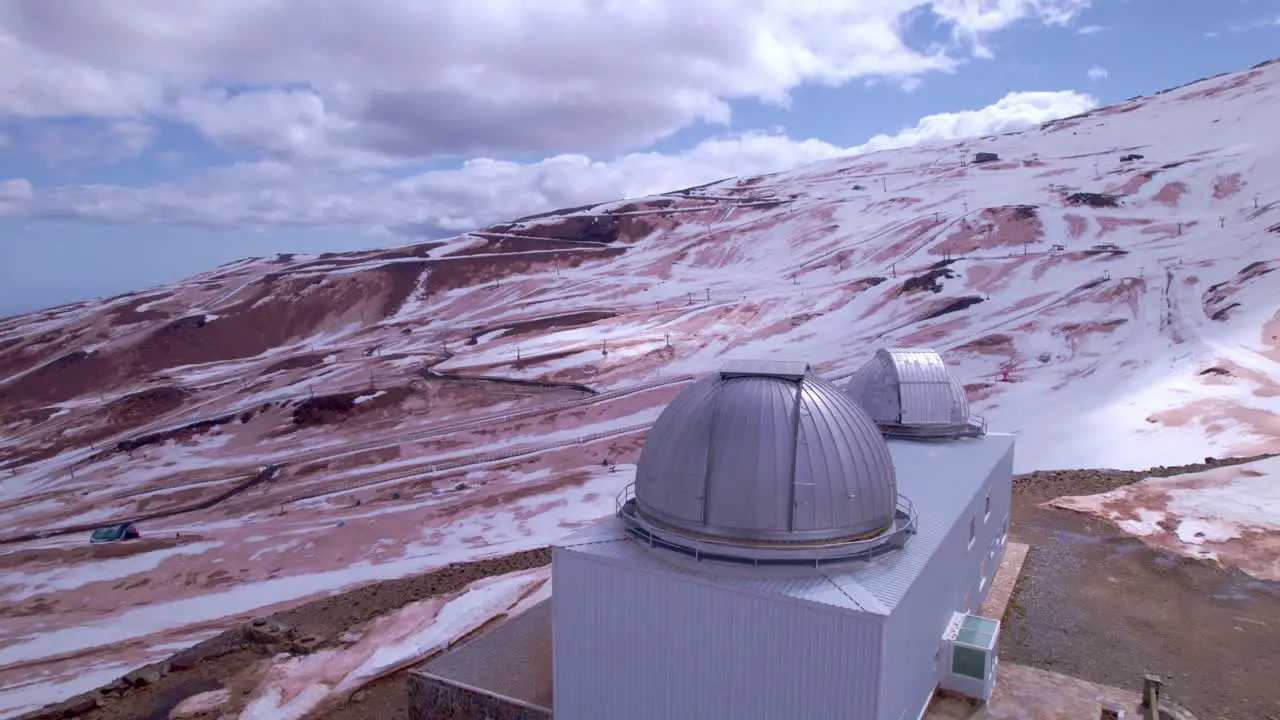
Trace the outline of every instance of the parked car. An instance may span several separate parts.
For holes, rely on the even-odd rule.
[[[94,530],[90,537],[90,543],[100,543],[124,540],[138,539],[140,534],[134,522],[125,522],[120,524],[101,527]]]

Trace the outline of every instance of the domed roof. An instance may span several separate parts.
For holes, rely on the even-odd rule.
[[[668,405],[651,429],[638,462],[635,490],[635,508],[643,519],[665,529],[712,540],[783,542],[859,540],[885,532],[894,525],[898,503],[896,477],[886,442],[868,415],[834,385],[809,373],[807,365],[777,367],[759,362],[727,367],[691,385]]]
[[[889,426],[941,426],[965,428],[971,418],[964,386],[946,366],[939,353],[930,349],[902,348],[897,349],[881,349],[849,378],[846,390],[849,396],[863,408],[877,424]]]

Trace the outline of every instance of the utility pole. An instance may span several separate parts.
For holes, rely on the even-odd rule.
[[[710,301],[710,292],[708,287],[706,290],[706,301]]]
[[[881,177],[882,186],[882,190],[887,193],[887,180],[885,177]]]
[[[670,346],[670,336],[669,332],[665,333],[664,334],[665,346],[669,348]]]
[[[1225,227],[1225,217],[1223,216],[1224,217],[1220,217],[1220,227]]]
[[[518,346],[516,349],[516,359],[518,363],[521,359],[521,356],[520,349]]]

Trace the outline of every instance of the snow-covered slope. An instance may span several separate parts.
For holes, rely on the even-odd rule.
[[[611,511],[649,423],[690,377],[713,370],[727,357],[805,358],[830,377],[845,377],[882,345],[929,345],[944,351],[993,429],[1020,433],[1018,470],[1082,467],[1141,468],[1280,449],[1280,139],[1272,127],[1280,112],[1280,64],[1275,62],[1012,134],[835,160],[782,174],[728,180],[685,191],[551,213],[443,241],[373,252],[244,260],[171,286],[0,321],[0,515],[4,521],[0,686],[38,688],[0,701],[0,709],[42,701],[60,678],[110,646],[140,660],[246,614],[357,583],[545,543],[566,529]],[[108,562],[81,545],[89,524],[142,516],[145,545]],[[124,622],[119,607],[145,601],[147,622]],[[269,481],[245,482],[272,462],[283,466]],[[76,532],[44,538],[15,537],[60,529]]]

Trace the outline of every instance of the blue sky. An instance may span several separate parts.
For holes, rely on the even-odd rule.
[[[1010,0],[981,4],[957,0],[868,0],[852,15],[846,2],[708,2],[695,12],[678,0],[604,11],[600,3],[548,0],[540,12],[505,20],[523,7],[498,0],[443,0],[436,6],[388,0],[346,6],[350,14],[319,18],[312,5],[286,2],[269,18],[245,2],[192,2],[159,19],[142,3],[123,0],[79,3],[74,11],[36,0],[13,0],[0,13],[0,224],[0,316],[169,282],[247,255],[348,250],[404,243],[555,207],[661,190],[731,175],[774,171],[848,152],[1007,129],[1256,64],[1280,49],[1280,2],[1273,0]]]

